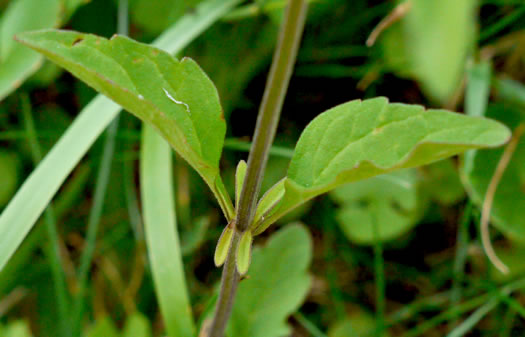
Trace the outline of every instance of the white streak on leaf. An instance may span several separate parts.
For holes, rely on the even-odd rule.
[[[191,113],[188,104],[185,103],[181,101],[176,100],[164,87],[163,89],[166,95],[169,99],[175,103],[180,105],[184,105],[188,113]]]

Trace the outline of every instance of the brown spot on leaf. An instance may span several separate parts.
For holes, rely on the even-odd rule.
[[[154,56],[158,56],[159,54],[159,50],[155,49],[152,49],[151,54]]]
[[[82,36],[80,36],[78,37],[73,41],[72,46],[75,46],[85,40],[84,39]]]

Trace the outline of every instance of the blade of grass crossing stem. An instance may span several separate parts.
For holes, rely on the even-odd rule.
[[[0,216],[0,269],[2,269],[26,236],[66,178],[98,137],[120,111],[120,106],[102,95],[98,95],[83,110],[35,170],[29,176]],[[240,0],[207,0],[197,6],[196,11],[181,18],[173,27],[169,29],[152,44],[171,53],[179,52],[208,27],[240,2]]]
[[[68,305],[69,298],[66,286],[65,276],[60,254],[60,241],[57,229],[55,213],[51,203],[47,208],[44,214],[44,220],[48,236],[49,243],[45,245],[45,252],[50,264],[54,287],[56,293],[59,322],[59,334],[65,337],[70,335],[69,329],[68,318],[69,313],[68,309]],[[21,102],[24,124],[35,167],[42,158],[40,143],[39,145],[31,110],[31,104],[28,95],[24,94]]]
[[[141,147],[140,173],[145,235],[152,272],[158,300],[168,335],[176,337],[190,337],[195,336],[195,329],[185,281],[181,252],[175,217],[174,190],[173,192],[171,149],[165,140],[150,127],[144,124]]]

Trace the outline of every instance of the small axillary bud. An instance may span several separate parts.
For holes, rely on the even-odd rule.
[[[215,252],[214,257],[214,262],[217,267],[219,267],[223,265],[226,259],[233,237],[235,230],[235,220],[233,219],[224,229],[218,241]]]
[[[241,238],[239,244],[237,248],[236,257],[236,265],[238,273],[242,276],[246,274],[249,268],[251,260],[251,254],[253,238],[253,235],[250,229],[248,229],[241,234]]]

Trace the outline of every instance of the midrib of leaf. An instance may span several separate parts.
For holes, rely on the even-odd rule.
[[[445,158],[469,149],[498,146],[504,143],[509,135],[509,131],[503,125],[480,118],[463,116],[442,110],[425,110],[420,106],[400,104],[389,104],[385,98],[377,98],[368,101],[368,106],[360,107],[365,101],[350,102],[335,108],[345,110],[328,110],[324,116],[320,116],[315,125],[309,126],[301,136],[292,159],[285,182],[285,192],[283,198],[257,227],[258,235],[271,224],[294,208],[312,198],[342,184],[405,168],[415,167]],[[352,128],[350,139],[357,132],[362,132],[358,138],[348,141],[343,145],[336,145],[345,142],[343,137],[332,139],[333,145],[327,140],[337,132],[344,132],[345,124]],[[382,121],[389,108],[395,109],[383,123],[376,124]],[[403,140],[395,141],[396,135],[403,135]],[[325,162],[321,162],[323,154],[326,158]],[[330,146],[335,147],[330,154]],[[402,132],[411,132],[407,136]],[[332,129],[339,124],[339,129]],[[407,125],[397,126],[402,123]],[[390,137],[394,142],[390,143]]]
[[[334,155],[322,169],[314,180],[312,186],[304,186],[309,187],[319,186],[319,181],[323,179],[323,174],[332,167],[333,163],[337,161],[340,157],[345,155],[345,152],[353,146],[361,146],[362,143],[372,138],[380,136],[380,133],[373,134],[375,130],[381,130],[378,132],[382,132],[387,128],[398,124],[407,123],[413,119],[420,119],[426,126],[428,129],[428,121],[425,117],[423,112],[416,115],[409,116],[402,120],[395,120],[378,126],[358,139],[352,140]],[[479,128],[479,126],[461,125],[431,132],[421,131],[422,137],[415,141],[415,143],[411,150],[404,154],[397,152],[397,158],[396,162],[384,167],[378,164],[374,161],[370,159],[363,159],[355,162],[354,166],[359,166],[362,162],[367,161],[381,169],[387,169],[394,166],[394,165],[401,164],[411,157],[416,150],[422,145],[426,144],[461,145],[460,143],[446,142],[438,141],[431,139],[442,133],[448,133],[455,130],[465,131],[467,129],[474,129]],[[476,137],[472,138],[471,142],[477,142],[478,139],[483,139],[483,137],[486,133],[490,133],[490,129],[479,133]],[[333,125],[345,116],[340,116],[342,117],[333,120],[329,125]],[[327,128],[323,135],[323,139],[329,133]],[[316,154],[320,152],[319,150],[323,146],[319,146],[316,150]],[[380,114],[384,114],[385,108],[383,108]],[[393,148],[391,150],[395,150],[398,148]]]
[[[173,92],[177,92],[178,88],[174,88],[169,81],[165,78],[164,73],[160,68],[158,64],[155,60],[151,58],[151,55],[147,54],[143,54],[139,56],[145,56],[150,62],[157,70],[157,75],[163,80],[163,84],[162,88],[168,87],[173,91],[169,94],[173,94]],[[202,145],[198,136],[196,136],[195,140],[198,146],[197,151],[196,151],[201,157],[203,156],[202,149]],[[196,129],[194,121],[190,113],[189,119],[191,123],[193,134],[198,135],[197,129]],[[140,94],[144,93],[138,90],[132,76],[128,72],[125,68],[123,68],[133,84],[136,90]],[[155,108],[160,115],[166,116],[154,103],[151,103]],[[123,49],[131,59],[131,54],[124,48]],[[177,65],[179,68],[182,67],[182,59]],[[174,126],[178,129],[177,125]],[[181,134],[183,132],[179,131]]]
[[[318,185],[319,180],[321,180],[325,171],[331,167],[333,163],[337,161],[340,156],[344,156],[345,152],[353,146],[361,146],[363,142],[380,135],[372,133],[376,130],[383,129],[378,132],[382,132],[384,128],[387,128],[396,124],[406,123],[412,119],[421,118],[424,116],[418,115],[414,115],[410,116],[403,120],[391,121],[387,123],[382,126],[379,126],[357,139],[351,141],[346,145],[334,156],[330,159],[328,163],[321,171],[317,176],[315,180],[313,186]],[[412,151],[410,151],[404,156],[398,159],[401,163],[404,158],[410,156]],[[417,140],[415,144],[420,144],[425,137],[424,136]],[[356,161],[355,165],[358,166],[359,164],[367,159],[364,160]],[[368,160],[376,166],[381,167],[371,160]],[[395,154],[399,157],[399,151]],[[427,122],[423,117],[422,121]]]
[[[317,176],[314,180],[312,185],[317,185],[318,182],[327,168],[331,166],[335,159],[348,148],[353,145],[357,145],[360,141],[370,136],[370,131],[365,133],[360,137],[356,139],[352,139],[355,133],[355,129],[358,124],[355,120],[358,116],[356,115],[352,124],[352,128],[349,139],[350,138],[349,142],[338,151],[328,162],[321,170]],[[324,139],[327,139],[328,132],[334,124],[336,122],[338,122],[346,117],[343,113],[339,117],[331,121],[329,125],[326,129],[320,142],[322,144]],[[316,160],[318,156],[321,152],[320,149],[324,146],[319,146],[316,150],[314,157],[314,164],[320,161]],[[382,108],[380,113],[376,115],[376,120],[382,116],[388,105],[384,105]],[[362,106],[362,101],[359,101],[357,105]],[[387,126],[385,125],[378,127],[382,128]]]

